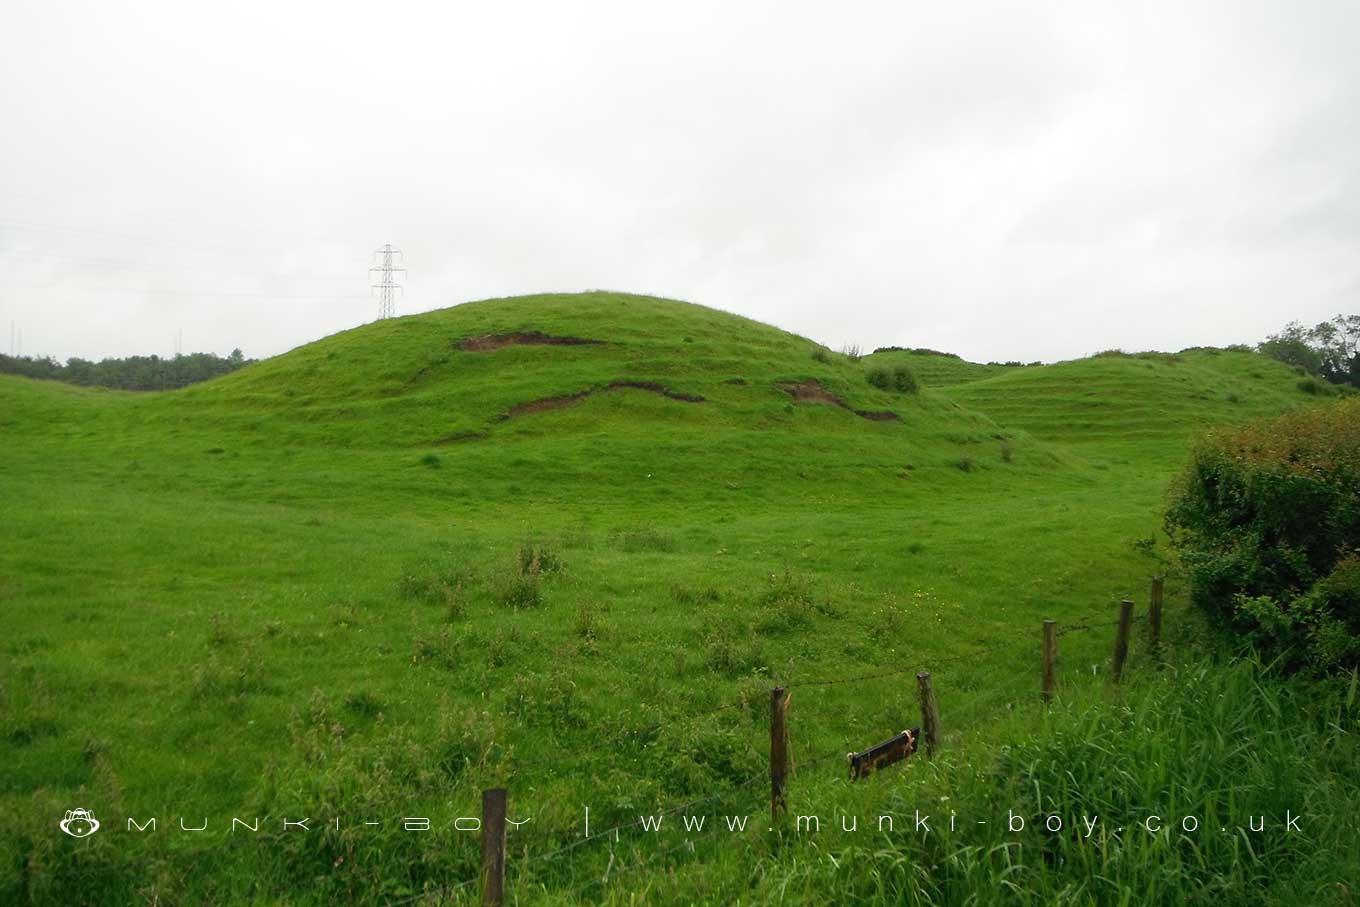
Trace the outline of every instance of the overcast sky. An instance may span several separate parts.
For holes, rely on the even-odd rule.
[[[1360,4],[1352,2],[795,3],[714,2],[512,3],[87,2],[10,0],[0,43],[0,307],[6,352],[13,322],[27,354],[94,357],[140,353],[207,350],[267,356],[376,317],[368,285],[372,249],[389,241],[404,251],[409,273],[401,314],[492,296],[605,288],[676,297],[748,315],[830,344],[930,346],[978,359],[1060,360],[1099,351],[1253,342],[1286,323],[1360,311]]]

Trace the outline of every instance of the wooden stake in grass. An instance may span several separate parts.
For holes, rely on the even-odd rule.
[[[1164,578],[1160,576],[1153,576],[1151,582],[1148,617],[1149,627],[1149,638],[1151,645],[1155,649],[1160,645],[1164,583]]]
[[[1056,680],[1055,669],[1057,653],[1057,644],[1056,621],[1049,619],[1044,619],[1042,627],[1042,656],[1043,662],[1042,685],[1042,698],[1045,705],[1051,702],[1056,688]]]
[[[770,757],[771,800],[771,820],[777,822],[786,811],[786,780],[788,772],[787,715],[788,691],[784,688],[778,687],[771,690]]]
[[[940,739],[940,723],[938,707],[931,683],[931,676],[929,672],[919,672],[917,678],[922,717],[922,726],[928,755],[933,755],[939,745]]]
[[[1120,602],[1120,613],[1116,633],[1111,666],[1111,675],[1113,683],[1121,682],[1123,670],[1128,655],[1129,639],[1133,615],[1134,603],[1128,599]]]
[[[504,895],[506,838],[507,792],[503,787],[483,791],[481,836],[482,846],[482,907],[501,907]]]

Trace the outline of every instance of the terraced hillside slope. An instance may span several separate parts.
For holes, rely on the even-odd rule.
[[[861,359],[868,366],[880,365],[890,368],[901,364],[909,367],[920,381],[928,387],[942,388],[970,382],[1031,366],[1012,364],[971,362],[955,354],[921,349],[903,349],[881,348]]]
[[[1222,373],[1209,364],[1105,361],[1020,370],[952,389],[893,394],[870,386],[860,363],[775,328],[691,304],[607,292],[493,300],[367,325],[184,391],[138,395],[0,378],[0,465],[7,544],[0,546],[0,763],[0,810],[16,819],[0,831],[0,902],[61,895],[65,902],[128,903],[156,891],[178,902],[382,902],[476,875],[477,850],[449,829],[452,817],[475,814],[480,789],[503,782],[532,814],[539,852],[577,839],[583,803],[600,825],[673,800],[749,788],[767,766],[764,707],[775,683],[934,666],[955,745],[1032,698],[1031,659],[989,646],[1034,631],[1040,616],[1074,620],[1142,590],[1159,561],[1160,498],[1192,419],[1201,423],[1307,403],[1291,376],[1252,356]],[[53,838],[52,817],[79,805],[108,816],[222,816],[433,817],[441,831],[426,838],[360,827],[202,852],[194,836],[96,840],[79,850]],[[864,683],[819,685],[798,693],[794,743],[805,797],[837,796],[841,768],[812,769],[808,754],[840,753],[918,722],[899,676]],[[1149,459],[1097,462],[1063,420],[1084,408],[1091,375],[1106,375]],[[559,889],[602,877],[608,852],[521,877],[526,900],[599,903],[598,891],[566,897]],[[1064,642],[1063,677],[1075,681],[1103,658],[1105,640],[1075,636]],[[737,847],[711,842],[758,865],[765,849],[757,830]],[[1193,405],[1158,416],[1186,372]],[[1087,419],[1117,433],[1118,412],[1092,404]],[[1143,382],[1126,396],[1114,368]],[[734,902],[721,882],[712,903]],[[626,900],[628,882],[605,887]]]
[[[1088,358],[1014,370],[951,387],[947,396],[965,407],[985,412],[999,423],[1074,450],[1127,455],[1135,451],[1142,457],[1179,456],[1185,442],[1209,425],[1271,414],[1308,402],[1318,386],[1282,363],[1252,352],[1211,349],[1192,349],[1177,353],[1106,353]]]

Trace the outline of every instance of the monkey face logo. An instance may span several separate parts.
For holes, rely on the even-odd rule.
[[[59,823],[61,830],[72,837],[81,838],[92,835],[101,826],[89,810],[81,808],[73,810],[67,811],[63,820]]]

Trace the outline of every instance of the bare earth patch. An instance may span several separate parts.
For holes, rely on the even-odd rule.
[[[896,413],[889,411],[871,411],[854,409],[838,397],[831,393],[814,380],[809,380],[797,384],[783,385],[783,388],[796,402],[833,405],[850,411],[862,418],[873,421],[902,421]]]
[[[509,346],[548,345],[565,346],[594,345],[602,342],[597,340],[581,338],[556,336],[533,331],[481,336],[462,339],[457,344],[458,348],[467,351],[482,352],[494,350]]]
[[[702,396],[673,391],[656,382],[632,381],[615,381],[601,388],[590,389],[570,394],[542,398],[514,406],[502,419],[508,419],[528,414],[567,407],[580,402],[598,393],[606,393],[622,389],[642,390],[687,403],[699,403],[706,402]]]

